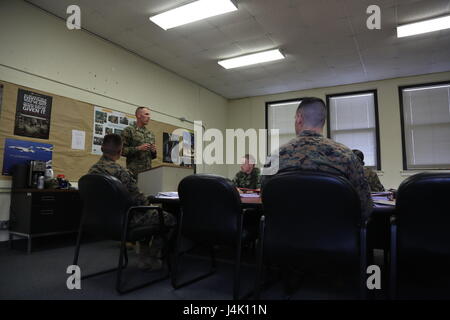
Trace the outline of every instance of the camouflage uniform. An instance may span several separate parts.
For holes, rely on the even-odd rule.
[[[364,175],[369,185],[371,191],[374,192],[380,192],[385,190],[379,179],[378,175],[372,169],[368,167],[364,167]]]
[[[140,151],[135,148],[146,143],[151,144],[155,144],[155,138],[154,134],[145,127],[139,128],[135,123],[133,125],[126,127],[122,133],[123,145],[122,155],[126,158],[126,164],[127,168],[131,171],[134,179],[137,180],[137,175],[141,172],[147,170],[151,168],[151,160],[156,158],[156,152],[146,151]]]
[[[102,156],[98,162],[91,167],[88,173],[91,174],[102,174],[112,176],[120,180],[129,192],[133,200],[133,205],[139,206],[140,205],[150,205],[149,200],[140,192],[134,179],[129,171],[114,161],[104,156]],[[156,210],[149,210],[146,212],[139,212],[133,215],[133,220],[129,222],[131,227],[132,226],[147,224],[153,225],[159,223],[158,215]],[[164,219],[164,224],[169,227],[174,226],[176,222],[174,217],[169,213],[163,211]]]
[[[300,169],[324,172],[339,175],[345,177],[355,188],[360,198],[363,217],[368,217],[372,211],[373,206],[369,186],[364,176],[363,167],[355,154],[347,147],[310,130],[303,130],[297,137],[280,147],[279,154],[279,170],[288,169]]]
[[[255,167],[254,167],[252,171],[248,174],[244,172],[240,171],[238,172],[233,180],[233,183],[236,187],[241,188],[256,189],[260,188],[260,169]]]

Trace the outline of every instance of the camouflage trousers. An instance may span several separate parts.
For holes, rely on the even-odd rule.
[[[141,226],[157,226],[160,224],[158,211],[154,209],[150,209],[143,211],[139,211],[134,214],[130,222],[130,227]],[[176,220],[174,216],[169,212],[163,211],[164,226],[168,227],[172,227],[176,225]]]
[[[159,215],[157,210],[149,209],[150,210],[140,211],[135,213],[132,218],[130,222],[130,227],[144,226],[148,226],[156,228],[160,225]],[[154,236],[143,239],[143,245],[150,245],[151,249],[151,255],[159,255],[164,244],[163,236],[159,235]],[[176,224],[176,219],[170,212],[163,211],[164,226],[168,228],[168,231],[166,235],[167,239],[170,239],[173,233],[173,228]]]

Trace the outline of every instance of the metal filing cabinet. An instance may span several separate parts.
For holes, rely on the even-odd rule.
[[[52,190],[46,189],[42,190],[30,189],[17,189],[12,191],[11,196],[10,219],[10,228],[9,232],[10,242],[10,246],[15,236],[28,238],[28,242],[27,251],[31,253],[31,242],[33,238],[73,232],[77,232],[78,230],[81,217],[81,201],[77,190]]]

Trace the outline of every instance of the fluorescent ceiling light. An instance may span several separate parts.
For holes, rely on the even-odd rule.
[[[450,28],[450,15],[448,16],[442,17],[405,25],[397,27],[397,34],[398,38],[436,31]]]
[[[165,30],[189,23],[225,13],[237,10],[237,6],[230,0],[199,0],[162,13],[149,18],[153,22]]]
[[[251,65],[259,63],[277,60],[283,59],[285,58],[279,50],[279,49],[272,50],[246,55],[234,58],[218,61],[218,64],[227,69],[235,68],[243,66]]]

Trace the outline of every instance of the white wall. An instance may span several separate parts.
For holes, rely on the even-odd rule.
[[[398,89],[399,86],[443,81],[450,80],[450,72],[439,73],[412,77],[390,79],[386,80],[339,86],[297,91],[273,95],[260,96],[242,99],[233,100],[229,102],[228,121],[228,127],[233,128],[265,128],[265,103],[269,101],[274,101],[298,98],[309,96],[313,96],[321,98],[325,101],[327,94],[350,92],[373,89],[377,89],[378,97],[378,105],[380,132],[381,172],[379,172],[381,182],[388,188],[398,188],[399,184],[409,175],[416,172],[403,172],[400,112]],[[239,170],[239,166],[229,166],[228,176],[233,177],[235,173]]]
[[[222,130],[226,127],[227,100],[222,97],[203,88],[111,43],[80,30],[69,31],[65,26],[65,22],[22,1],[12,0],[0,0],[0,79],[6,81],[86,102],[126,112],[133,113],[136,107],[132,104],[149,106],[153,110],[152,115],[153,120],[165,122],[176,126],[192,128],[192,125],[157,113],[159,111],[178,117],[184,117],[190,120],[202,120],[208,129],[212,127]],[[9,183],[2,180],[0,186],[0,220],[9,220]],[[227,175],[227,166],[204,165],[197,168],[201,172],[211,172],[223,175]],[[0,233],[0,241],[4,240],[4,233]],[[118,99],[129,103],[120,102],[114,99]]]
[[[187,123],[182,123],[175,119],[158,114],[157,111],[192,120],[202,120],[208,128],[217,128],[221,130],[228,128],[265,128],[265,102],[308,96],[316,96],[325,99],[325,94],[373,89],[377,89],[380,121],[381,167],[382,165],[381,180],[385,186],[397,188],[406,175],[402,170],[401,132],[398,93],[397,87],[400,85],[449,80],[450,72],[342,86],[291,92],[281,94],[255,97],[230,101],[112,44],[82,31],[68,31],[63,21],[19,0],[0,0],[0,79],[25,86],[94,104],[126,112],[134,112],[135,106],[131,104],[150,106],[153,110],[153,119],[178,126],[189,127]],[[210,172],[233,177],[239,168],[235,165],[203,165],[198,168],[200,172]],[[4,187],[10,184],[0,181],[0,220],[7,220],[9,216],[9,189]],[[6,240],[6,234],[0,231],[0,241]]]

